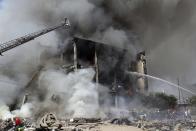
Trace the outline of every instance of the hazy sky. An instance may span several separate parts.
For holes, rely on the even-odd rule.
[[[0,9],[1,7],[2,0],[0,0]]]

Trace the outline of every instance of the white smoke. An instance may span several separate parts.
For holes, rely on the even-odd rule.
[[[5,105],[1,104],[2,105],[4,106],[0,106],[0,119],[5,120],[10,119],[8,118],[13,118],[17,116],[18,117],[27,118],[32,117],[32,113],[33,105],[29,103],[25,103],[27,104],[22,105],[21,109],[15,110],[11,112],[9,107]]]
[[[41,74],[39,79],[40,83],[40,88],[47,88],[48,92],[47,96],[48,96],[49,101],[53,95],[60,96],[62,103],[60,104],[64,105],[64,109],[65,110],[61,109],[61,112],[65,111],[64,112],[71,115],[73,117],[97,117],[98,113],[99,106],[98,101],[98,90],[97,92],[98,85],[92,82],[95,73],[93,69],[82,69],[72,73],[66,74],[64,72],[52,70],[48,70],[44,72]]]
[[[5,120],[7,120],[9,118],[13,118],[14,116],[10,111],[9,107],[4,105],[5,106],[1,106],[0,109],[0,119]]]
[[[34,107],[33,106],[31,103],[25,103],[25,104],[21,106],[20,110],[16,110],[12,111],[12,113],[15,117],[16,116],[24,118],[28,118],[32,117],[32,111]]]

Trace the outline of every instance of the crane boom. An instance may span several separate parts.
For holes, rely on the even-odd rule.
[[[40,31],[29,34],[16,39],[6,42],[2,44],[0,44],[0,55],[2,55],[2,53],[12,49],[13,48],[14,48],[30,41],[38,37],[54,30],[58,29],[62,27],[65,27],[66,29],[70,27],[70,23],[68,19],[66,18],[64,19],[66,20],[62,23],[53,27],[48,28],[41,30]]]

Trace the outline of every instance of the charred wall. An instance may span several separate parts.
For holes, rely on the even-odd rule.
[[[73,63],[73,52],[74,54],[73,47],[73,42],[75,42],[77,47],[77,53],[78,63],[79,67],[84,68],[92,67],[94,66],[94,62],[95,52],[97,53],[99,72],[98,74],[99,78],[99,83],[106,86],[111,88],[112,89],[114,85],[115,80],[117,85],[121,85],[122,89],[118,89],[118,92],[121,92],[121,94],[126,95],[130,95],[134,90],[133,86],[134,80],[130,78],[130,76],[125,72],[129,69],[131,61],[133,60],[134,56],[132,56],[128,53],[126,49],[122,49],[111,46],[106,44],[100,43],[93,41],[79,38],[75,37],[68,45],[64,53],[64,59],[65,59],[71,63]]]

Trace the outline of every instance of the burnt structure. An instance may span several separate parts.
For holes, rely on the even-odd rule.
[[[138,72],[140,74],[147,74],[147,63],[145,57],[145,53],[144,51],[139,53],[138,53],[136,57],[136,60],[134,61],[132,61],[131,67],[131,71],[136,72]],[[136,86],[136,91],[142,94],[146,94],[146,93],[148,89],[148,79],[146,77],[142,76],[138,76],[137,78],[136,76],[135,88]]]
[[[95,76],[94,81],[110,88],[111,99],[112,97],[114,105],[118,105],[118,101],[116,96],[129,97],[133,96],[136,92],[144,94],[147,90],[147,79],[143,78],[144,77],[132,76],[126,72],[131,71],[138,72],[143,74],[147,74],[145,55],[145,53],[143,52],[139,53],[136,58],[135,60],[135,56],[130,53],[125,49],[120,49],[113,46],[104,44],[89,40],[76,37],[68,44],[63,56],[66,61],[68,61],[74,65],[70,66],[72,71],[76,70],[79,68],[90,68],[88,67],[94,68],[96,73]]]
[[[65,49],[65,51],[60,55],[61,60],[71,64],[69,65],[63,65],[62,68],[66,70],[66,74],[73,71],[84,68],[95,68],[95,73],[94,82],[99,83],[109,88],[109,91],[111,98],[110,100],[112,104],[116,106],[120,106],[120,102],[119,98],[123,97],[128,99],[125,100],[130,100],[132,96],[136,94],[136,93],[140,93],[145,94],[148,88],[147,87],[148,83],[146,78],[138,76],[133,76],[126,72],[131,71],[140,73],[147,74],[146,62],[145,58],[145,54],[143,51],[136,56],[129,52],[128,50],[97,42],[85,39],[74,37],[69,43]],[[23,104],[27,101],[31,101],[31,96],[37,96],[40,101],[44,100],[45,95],[41,93],[45,91],[36,91],[41,89],[32,88],[37,87],[36,82],[40,73],[44,69],[41,67],[33,74],[32,78],[25,87],[24,99],[22,100],[22,104],[16,105],[15,103],[19,104],[19,99],[16,99],[17,102],[14,102],[13,109]],[[58,97],[54,95],[51,99],[56,101]],[[102,97],[100,97],[100,102],[102,102]],[[2,52],[0,51],[1,54],[4,50],[2,48]],[[100,93],[100,96],[105,95]],[[58,57],[59,59],[59,56],[55,56]],[[30,96],[26,95],[29,94]],[[12,46],[9,47],[12,48]]]

